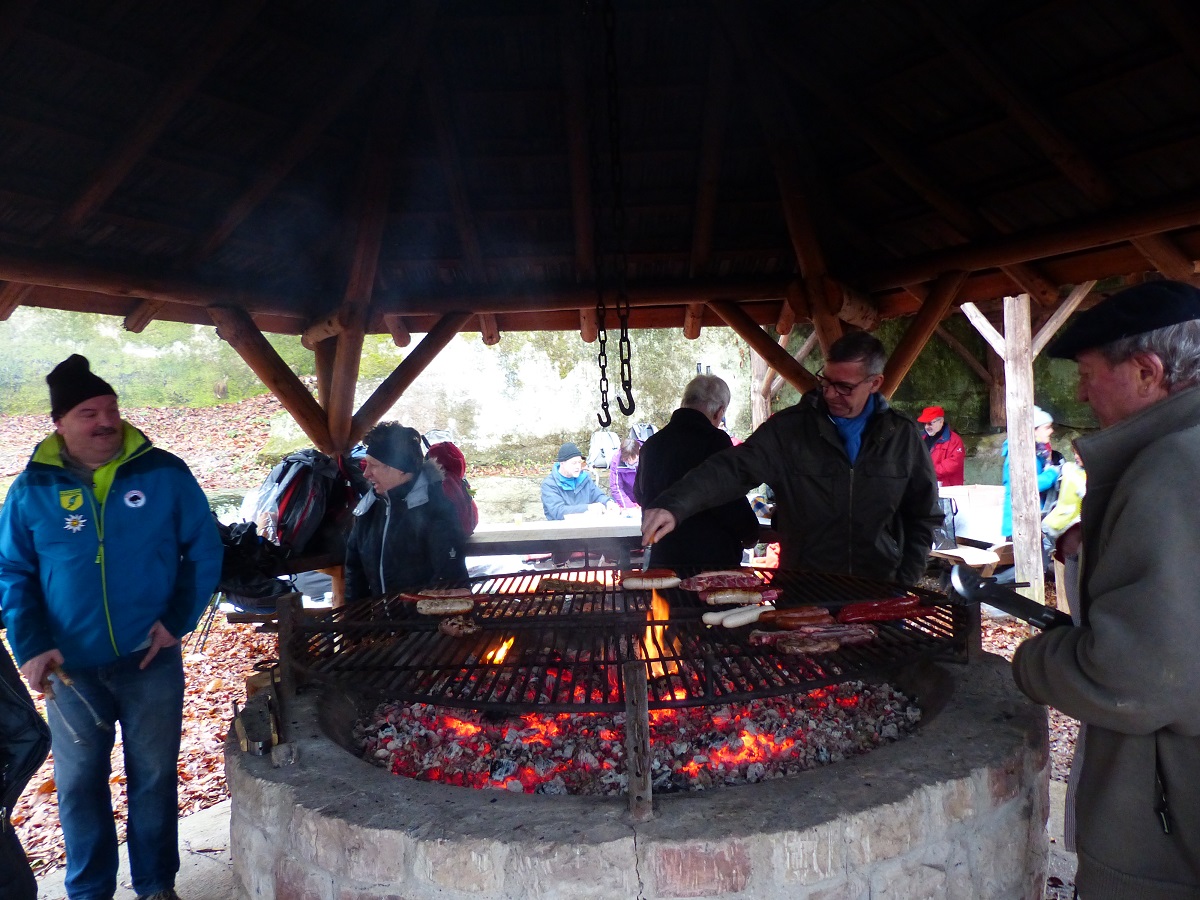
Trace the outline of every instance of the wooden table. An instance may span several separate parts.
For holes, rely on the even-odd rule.
[[[629,566],[630,552],[641,547],[641,532],[640,517],[624,517],[600,515],[563,521],[546,521],[515,523],[481,523],[464,544],[467,556],[479,556],[554,552],[565,553],[580,551],[602,554],[624,568]]]

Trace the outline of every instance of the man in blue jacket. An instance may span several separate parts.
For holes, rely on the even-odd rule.
[[[541,498],[546,519],[552,521],[562,521],[566,515],[591,511],[602,512],[615,504],[599,487],[583,467],[583,455],[576,444],[569,442],[561,446],[551,472],[543,481],[541,487]]]
[[[34,689],[57,698],[48,708],[60,815],[67,853],[66,889],[71,900],[110,900],[116,890],[117,840],[108,784],[115,723],[121,724],[128,804],[127,842],[133,885],[140,900],[173,900],[178,861],[177,765],[181,735],[184,680],[179,640],[195,626],[218,580],[223,550],[205,496],[182,459],[152,446],[144,434],[121,419],[114,389],[90,371],[88,360],[76,353],[48,375],[54,432],[38,445],[24,472],[13,482],[0,515],[0,596],[9,640],[23,675]]]

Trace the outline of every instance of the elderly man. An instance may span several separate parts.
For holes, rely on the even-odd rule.
[[[775,525],[780,534],[781,566],[869,577],[912,585],[923,575],[935,525],[942,521],[933,466],[913,421],[895,412],[879,394],[886,355],[882,343],[864,331],[846,335],[831,346],[816,389],[804,395],[798,404],[773,416],[742,444],[714,455],[655,500],[656,507],[643,513],[643,542],[652,545],[696,513],[735,499],[762,482],[770,485],[777,498]]]
[[[1079,864],[1076,882],[1080,897],[1152,900],[1200,896],[1200,663],[1195,655],[1200,616],[1196,585],[1200,584],[1200,510],[1194,490],[1185,487],[1200,469],[1200,291],[1188,284],[1159,280],[1124,290],[1082,314],[1050,348],[1051,355],[1078,363],[1078,396],[1091,406],[1103,430],[1075,442],[1088,471],[1088,491],[1083,501],[1081,570],[1078,583],[1079,626],[1051,629],[1019,646],[1012,666],[1017,685],[1029,696],[1086,723],[1086,746],[1079,773],[1074,835]]]
[[[660,495],[703,461],[732,445],[731,438],[720,427],[730,400],[730,390],[725,380],[713,375],[698,375],[686,385],[681,404],[665,427],[648,438],[643,446],[633,491],[640,506],[652,506]],[[653,566],[683,569],[706,567],[723,568],[740,564],[744,548],[754,545],[758,532],[758,520],[744,495],[700,512],[683,522],[652,548],[650,554]]]
[[[924,442],[929,451],[939,486],[943,487],[963,485],[965,480],[965,448],[961,437],[946,424],[944,407],[932,406],[924,409],[916,421],[924,426],[925,431]]]
[[[57,697],[48,708],[58,800],[67,856],[66,888],[70,899],[112,898],[116,888],[118,848],[109,787],[110,757],[119,721],[127,776],[129,861],[134,889],[144,900],[175,900],[174,881],[179,868],[177,782],[184,686],[180,639],[193,629],[219,580],[223,550],[206,497],[182,460],[152,445],[144,434],[121,419],[113,388],[91,372],[87,358],[73,354],[48,375],[54,432],[37,446],[24,472],[14,481],[0,515],[0,597],[10,642],[24,677],[34,689]],[[64,670],[74,680],[72,689],[64,687]]]
[[[546,519],[550,521],[563,521],[566,515],[588,512],[604,512],[610,507],[616,507],[613,502],[592,479],[590,472],[584,471],[583,455],[576,444],[569,442],[562,444],[552,470],[541,484],[541,498]]]
[[[423,454],[420,432],[395,422],[377,424],[365,437],[364,475],[373,488],[355,507],[353,528],[347,541],[345,561],[346,600],[348,604],[389,593],[427,587],[434,583],[464,582],[468,577],[463,549],[464,537],[458,513],[443,490],[444,471],[438,463]]]

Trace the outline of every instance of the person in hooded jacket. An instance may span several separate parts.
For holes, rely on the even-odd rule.
[[[1039,499],[1044,510],[1054,503],[1055,496],[1050,495],[1060,477],[1061,454],[1057,456],[1049,441],[1053,433],[1053,418],[1046,411],[1034,406],[1034,427],[1036,448],[1035,461]],[[1011,540],[1013,529],[1008,440],[1004,440],[1001,450],[1003,459],[1002,474],[1004,493],[1002,512],[1001,532],[1006,540]]]
[[[442,489],[443,471],[435,461],[425,459],[421,447],[421,435],[414,429],[393,422],[378,424],[365,437],[364,473],[373,488],[354,509],[355,519],[345,552],[345,596],[348,604],[394,592],[422,588],[441,583],[458,583],[467,580],[463,533],[458,513]]]

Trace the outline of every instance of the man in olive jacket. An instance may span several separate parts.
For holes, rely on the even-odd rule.
[[[798,404],[773,416],[744,442],[710,458],[655,500],[657,507],[643,513],[643,542],[651,545],[695,513],[732,500],[765,481],[774,490],[777,502],[774,526],[780,534],[781,568],[814,570],[867,577],[912,585],[923,575],[935,526],[942,522],[934,470],[915,423],[891,409],[879,393],[886,354],[880,341],[863,331],[840,338],[830,348],[818,389],[805,394]]]
[[[1013,670],[1018,687],[1035,701],[1049,705],[1082,722],[1074,837],[1078,857],[1077,890],[1085,900],[1200,898],[1200,661],[1196,649],[1200,626],[1200,507],[1192,484],[1200,465],[1200,291],[1187,284],[1159,280],[1124,290],[1080,315],[1049,350],[1052,356],[1076,360],[1079,370],[1078,396],[1091,406],[1103,430],[1075,441],[1089,478],[1082,509],[1082,553],[1078,586],[1079,626],[1054,628],[1023,643],[1014,655]]]

